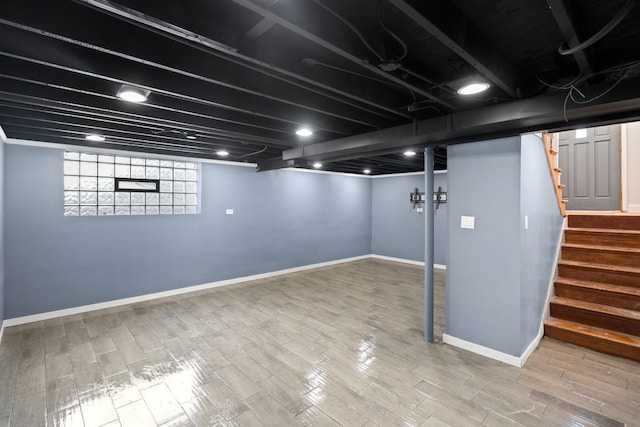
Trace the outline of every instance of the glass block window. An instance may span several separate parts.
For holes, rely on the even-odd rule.
[[[191,162],[108,155],[92,153],[65,151],[64,156],[64,216],[125,215],[198,214],[198,188],[199,164]]]

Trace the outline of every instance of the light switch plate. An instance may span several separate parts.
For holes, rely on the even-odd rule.
[[[471,216],[461,216],[461,228],[464,229],[474,229],[475,227],[475,217]]]
[[[234,214],[234,210],[232,209],[226,209],[226,214],[228,215],[232,215]]]
[[[416,207],[416,211],[419,213],[422,213],[423,212],[423,208],[422,207],[418,207],[417,209]]]

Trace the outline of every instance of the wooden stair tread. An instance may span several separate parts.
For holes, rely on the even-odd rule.
[[[607,246],[587,244],[577,243],[564,243],[562,248],[567,248],[586,249],[604,252],[612,252],[634,254],[640,254],[640,249],[628,247],[620,246]]]
[[[632,296],[636,296],[640,297],[640,288],[597,282],[559,277],[555,280],[555,284],[559,284],[577,287],[590,290],[612,292]]]
[[[635,336],[623,333],[577,323],[561,319],[553,318],[549,318],[543,322],[547,325],[566,330],[570,330],[576,332],[593,337],[635,347],[640,351],[640,337]]]
[[[559,297],[553,297],[550,303],[559,305],[601,313],[619,317],[623,317],[631,320],[640,321],[640,312],[632,310],[616,307],[594,303],[578,300]]]
[[[568,260],[560,260],[558,265],[562,265],[578,267],[582,267],[586,269],[594,269],[607,271],[614,272],[619,272],[626,273],[634,275],[640,275],[640,268],[602,264],[597,264],[589,262],[574,261]]]
[[[598,234],[605,234],[628,235],[634,235],[640,237],[640,230],[626,229],[619,229],[597,228],[586,228],[568,227],[565,231],[576,232],[580,232]]]

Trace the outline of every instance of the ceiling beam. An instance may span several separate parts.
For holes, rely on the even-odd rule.
[[[387,0],[393,5],[446,46],[457,54],[492,82],[513,98],[517,97],[517,74],[510,63],[502,57],[491,41],[467,18],[448,0],[433,0],[425,1],[403,0]]]
[[[566,92],[557,93],[504,103],[488,107],[449,114],[449,115],[354,136],[289,149],[283,152],[283,160],[301,159],[329,161],[333,158],[361,158],[377,151],[394,148],[400,149],[408,147],[446,145],[517,135],[533,131],[570,129],[577,126],[609,124],[623,120],[636,120],[640,118],[639,102],[640,98],[640,81],[636,79],[623,81],[613,85],[606,83],[581,89],[585,101],[578,104],[570,101]]]
[[[270,20],[303,38],[357,65],[392,82],[408,89],[446,107],[451,110],[457,109],[452,104],[435,96],[429,92],[423,89],[409,83],[365,61],[361,58],[331,43],[321,36],[314,34],[298,25],[254,3],[250,0],[231,0],[235,3],[265,18]]]
[[[564,0],[547,0],[547,3],[559,28],[563,35],[565,40],[570,48],[577,46],[580,42],[572,17],[572,11],[569,3]],[[586,50],[579,50],[572,54],[577,64],[582,75],[587,76],[593,74],[593,69],[585,51]]]

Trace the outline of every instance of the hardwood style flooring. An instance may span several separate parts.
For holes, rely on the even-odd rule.
[[[9,328],[0,347],[0,426],[221,426],[282,426],[305,425],[332,426],[437,426],[452,425],[603,426],[640,425],[640,364],[545,338],[522,370],[440,343],[444,324],[444,272],[437,271],[436,344],[423,342],[423,268],[376,260],[365,260],[258,281]]]

